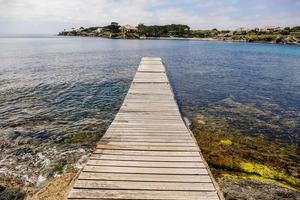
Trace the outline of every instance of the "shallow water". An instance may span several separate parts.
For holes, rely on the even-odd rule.
[[[0,174],[7,176],[14,176],[30,183],[39,182],[54,175],[51,169],[62,170],[61,167],[76,161],[86,155],[92,145],[103,134],[119,108],[127,91],[141,57],[146,56],[161,56],[168,67],[169,76],[181,110],[190,119],[199,115],[222,119],[228,123],[229,129],[236,129],[245,134],[262,134],[272,138],[277,138],[293,144],[299,144],[300,126],[300,47],[283,45],[230,42],[130,40],[114,40],[95,38],[53,37],[49,36],[27,37],[0,37],[0,160]]]

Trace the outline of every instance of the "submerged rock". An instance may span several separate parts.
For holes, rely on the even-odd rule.
[[[26,192],[19,188],[9,188],[2,186],[0,186],[0,200],[21,200],[25,199],[26,196]]]
[[[243,179],[229,178],[223,178],[219,179],[219,183],[221,187],[224,194],[226,200],[293,200],[300,199],[300,193],[296,191],[290,190],[286,188],[278,186],[273,184],[260,182],[252,180]]]

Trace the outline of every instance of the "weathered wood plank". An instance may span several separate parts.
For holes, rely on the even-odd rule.
[[[141,132],[139,135],[139,132],[133,133],[127,132],[110,132],[105,135],[104,139],[109,138],[118,138],[123,139],[121,138],[127,139],[125,138],[131,139],[135,139],[133,138],[140,139],[158,139],[165,140],[163,139],[178,140],[191,140],[188,136],[181,134],[172,134],[168,133],[154,134],[151,132]]]
[[[167,182],[147,182],[139,181],[137,182],[133,181],[127,182],[129,181],[114,181],[92,180],[79,180],[75,183],[74,188],[79,189],[113,189],[117,188],[120,190],[142,190],[171,191],[214,191],[214,186],[210,183],[189,183]]]
[[[130,199],[135,200],[145,199],[150,200],[206,200],[219,200],[218,195],[214,192],[189,191],[152,191],[130,190],[97,190],[77,189],[73,189],[69,195],[69,199],[94,199],[121,199],[126,200]]]
[[[177,127],[170,128],[170,130],[166,131],[165,130],[163,127],[156,127],[150,128],[152,127],[147,128],[139,127],[138,128],[132,127],[113,127],[107,132],[112,132],[117,133],[117,132],[126,134],[127,133],[144,133],[159,134],[157,135],[163,134],[176,135],[174,134],[182,135],[187,134],[185,129],[180,128],[180,129]]]
[[[166,139],[171,141],[174,140],[188,140],[188,141],[192,140],[188,135],[180,134],[175,135],[171,133],[172,134],[168,133],[153,134],[153,132],[142,132],[141,131],[139,135],[138,133],[140,132],[136,132],[137,134],[131,134],[128,132],[130,134],[125,134],[124,132],[111,132],[108,134],[104,134],[106,135],[102,138],[105,139],[109,139],[109,138],[113,139],[117,138],[122,139],[156,139],[161,141],[166,140]]]
[[[87,164],[89,165],[106,166],[119,166],[138,167],[158,167],[165,168],[163,167],[170,168],[205,168],[204,164],[201,162],[168,162],[164,161],[160,162],[148,161],[132,161],[108,160],[98,160],[90,159]]]
[[[190,157],[200,157],[199,154],[199,152],[191,151],[182,151],[178,152],[174,151],[146,151],[138,150],[140,151],[130,150],[125,150],[119,151],[121,150],[107,149],[97,149],[93,152],[96,153],[101,154],[120,155],[129,155],[136,156],[140,155],[147,156],[163,156],[170,157],[174,156],[179,157],[183,156]]]
[[[144,57],[140,59],[143,61],[161,61],[163,60],[159,57]]]
[[[147,129],[145,128],[152,129],[159,129],[159,128],[163,130],[168,127],[172,130],[180,131],[180,130],[184,132],[186,129],[184,125],[180,124],[154,124],[148,123],[148,125],[145,121],[145,123],[115,123],[111,124],[111,127],[114,128],[124,128],[141,129]]]
[[[183,133],[173,132],[159,132],[151,131],[153,132],[139,131],[124,131],[116,130],[109,132],[106,136],[105,134],[105,138],[110,138],[114,139],[116,137],[121,138],[119,139],[126,138],[137,138],[160,139],[161,139],[162,142],[165,139],[176,140],[183,139],[187,140],[191,140],[192,139]]]
[[[82,172],[79,177],[78,179],[81,180],[111,180],[116,181],[114,180],[129,181],[139,181],[160,182],[179,182],[196,183],[194,182],[203,183],[201,182],[207,183],[211,183],[211,178],[207,175],[170,175],[166,174],[162,175],[150,174],[136,174],[116,173],[100,173]]]
[[[191,168],[187,170],[186,168],[156,168],[142,167],[138,167],[118,166],[94,166],[86,165],[84,169],[82,170],[85,172],[102,172],[127,173],[146,174],[174,174],[193,175],[197,175],[208,174],[207,170],[202,168]]]
[[[135,127],[128,129],[130,128],[125,128],[118,127],[114,128],[110,128],[107,132],[115,132],[119,131],[123,133],[129,132],[130,133],[135,133],[133,132],[140,133],[147,133],[156,134],[154,133],[163,134],[171,134],[169,135],[175,134],[186,135],[188,134],[187,130],[180,130],[176,129],[172,130],[168,130],[156,128],[155,129],[150,127],[148,128],[133,128]]]
[[[131,137],[133,138],[116,137],[106,137],[102,139],[102,141],[119,142],[125,142],[132,143],[141,142],[158,143],[193,143],[194,141],[190,139],[176,139],[170,138],[172,139],[167,138],[163,139],[165,138],[139,138]]]
[[[128,155],[102,154],[98,154],[94,153],[90,158],[96,160],[94,159],[105,160],[115,160],[134,161],[145,161],[164,162],[202,162],[202,158],[198,156],[191,157],[183,156],[179,157],[179,156],[161,156],[141,155]]]
[[[190,142],[191,143],[186,142],[182,143],[167,143],[169,142],[164,143],[160,142],[129,142],[119,141],[101,140],[103,141],[98,144],[103,145],[108,145],[125,146],[134,146],[139,147],[137,146],[142,146],[165,147],[194,147],[194,143]]]
[[[149,120],[141,119],[126,119],[128,120],[118,118],[118,120],[115,120],[113,124],[117,124],[122,125],[120,124],[129,125],[146,125],[155,124],[164,126],[169,125],[179,126],[178,125],[179,121],[175,120],[164,120],[166,121],[162,120],[148,119]]]
[[[162,146],[144,145],[138,146],[127,144],[121,145],[123,144],[115,144],[117,145],[111,144],[101,144],[101,143],[96,146],[97,149],[105,149],[124,150],[135,150],[154,151],[168,151],[187,152],[198,152],[199,150],[198,148],[194,146],[191,147],[187,146],[189,147],[166,146]]]
[[[150,61],[144,60],[142,59],[140,63],[141,65],[145,64],[152,65],[162,65],[162,64],[161,60],[148,60]]]

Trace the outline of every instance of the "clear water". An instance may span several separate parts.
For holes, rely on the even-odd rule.
[[[300,126],[300,46],[230,42],[202,41],[114,40],[95,38],[53,37],[38,36],[31,37],[4,37],[0,38],[0,174],[7,176],[14,176],[28,182],[39,182],[46,176],[52,176],[51,170],[59,165],[65,165],[86,155],[92,143],[103,134],[119,108],[131,82],[141,57],[146,56],[161,56],[168,67],[169,76],[181,110],[187,117],[192,118],[199,114],[224,119],[230,126],[245,134],[263,134],[271,138],[278,138],[290,143],[299,144]]]

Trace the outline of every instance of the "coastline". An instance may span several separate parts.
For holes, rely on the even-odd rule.
[[[240,28],[235,30],[219,30],[215,28],[210,30],[205,30],[191,29],[188,25],[182,24],[152,25],[148,26],[143,24],[135,25],[122,25],[116,22],[111,22],[111,24],[104,26],[87,27],[73,28],[70,30],[65,29],[57,34],[61,36],[73,36],[96,37],[115,39],[130,39],[153,40],[178,40],[201,41],[223,41],[246,42],[269,43],[296,45],[300,45],[300,26],[282,28],[282,27],[257,28],[251,29]]]
[[[232,42],[238,42],[255,43],[270,44],[274,44],[291,45],[300,46],[300,43],[278,43],[271,41],[270,42],[264,41],[250,41],[252,42],[245,40],[238,40],[230,39],[212,38],[188,38],[172,37],[160,37],[156,38],[141,38],[138,40],[174,40],[191,41],[215,41]],[[119,38],[122,39],[127,39],[125,38]]]
[[[76,35],[62,35],[58,34],[57,36],[64,37],[81,37],[100,38],[110,39],[127,40],[169,40],[188,41],[214,41],[233,42],[240,42],[251,43],[270,44],[278,44],[285,45],[300,46],[300,43],[293,43],[283,42],[267,41],[257,41],[237,40],[231,39],[225,38],[227,39],[221,38],[214,38],[210,37],[204,38],[198,38],[186,37],[188,38],[182,37],[144,37],[136,38],[116,37],[110,37],[96,36]]]

